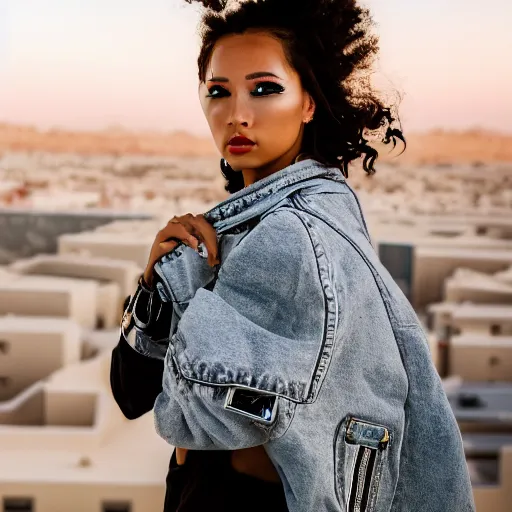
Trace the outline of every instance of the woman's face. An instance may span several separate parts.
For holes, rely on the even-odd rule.
[[[299,76],[286,60],[282,43],[270,35],[260,32],[248,32],[222,37],[215,45],[206,73],[206,83],[200,83],[199,88],[200,101],[217,147],[234,170],[243,170],[245,185],[289,165],[300,151],[305,120],[310,120],[314,111],[314,103],[309,95],[302,87]],[[229,144],[230,139],[238,134],[249,139],[255,144],[241,147]]]

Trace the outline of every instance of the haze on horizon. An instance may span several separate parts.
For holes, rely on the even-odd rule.
[[[184,0],[88,0],[0,0],[0,121],[35,125],[42,128],[100,129],[111,126],[121,126],[132,129],[183,130],[201,135],[210,133],[198,103],[196,60],[200,44],[196,31],[200,9],[185,4]],[[396,90],[403,96],[400,112],[404,130],[423,131],[434,128],[457,129],[480,128],[512,133],[512,32],[508,29],[512,16],[512,2],[508,0],[493,0],[487,4],[474,0],[431,0],[428,4],[409,0],[369,0],[364,3],[372,9],[381,43],[381,56],[377,71],[380,85],[391,94]]]

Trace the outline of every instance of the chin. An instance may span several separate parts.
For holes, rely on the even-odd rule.
[[[244,154],[236,155],[238,154],[233,154],[228,151],[226,156],[224,157],[230,164],[234,170],[239,169],[245,168],[249,169],[252,168],[256,168],[262,165],[261,158],[257,158],[253,155],[248,154]]]

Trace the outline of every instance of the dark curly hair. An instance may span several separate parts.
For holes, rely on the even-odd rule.
[[[401,129],[394,126],[398,121],[370,85],[371,66],[379,49],[378,39],[371,31],[373,23],[368,10],[359,6],[357,0],[246,0],[238,3],[235,9],[227,8],[228,0],[185,0],[189,3],[198,2],[206,9],[201,19],[200,33],[202,42],[198,62],[199,81],[205,82],[207,67],[215,44],[223,36],[257,30],[267,32],[282,42],[287,60],[300,76],[302,86],[314,99],[316,106],[313,120],[305,125],[303,143],[301,150],[320,162],[331,167],[339,167],[347,177],[350,162],[364,155],[363,168],[369,175],[375,172],[374,164],[378,154],[377,150],[369,145],[368,135],[373,133],[385,144],[392,142],[395,148],[398,138],[406,145]],[[244,187],[242,173],[234,171],[225,162],[220,168],[227,181],[226,190],[232,193]]]

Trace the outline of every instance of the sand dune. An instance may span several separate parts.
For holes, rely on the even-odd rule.
[[[45,131],[29,126],[20,126],[0,123],[0,151],[70,153],[114,155],[149,155],[187,157],[191,156],[198,157],[219,156],[217,151],[210,137],[197,137],[184,132],[135,132],[119,128],[93,132],[53,129]],[[468,163],[470,164],[508,162],[512,161],[512,135],[508,135],[477,130],[461,132],[450,132],[437,130],[427,133],[416,133],[406,134],[408,145],[407,150],[400,157],[401,146],[390,153],[390,147],[384,146],[380,149],[382,160],[399,165],[406,164],[435,165]]]
[[[400,164],[436,165],[449,164],[468,164],[512,162],[512,135],[476,130],[470,130],[462,132],[453,132],[438,130],[430,132],[406,134],[407,148],[403,155],[397,156],[402,149],[401,145],[390,154],[388,147],[384,146],[381,152],[382,159],[386,161],[395,161]]]
[[[139,155],[152,155],[194,157],[216,155],[216,150],[211,139],[198,137],[182,132],[165,133],[153,132],[134,132],[122,129],[112,129],[94,132],[53,129],[45,131],[27,126],[19,126],[7,124],[0,124],[0,151],[8,150],[17,152],[36,151],[62,153],[124,155],[128,154]]]

